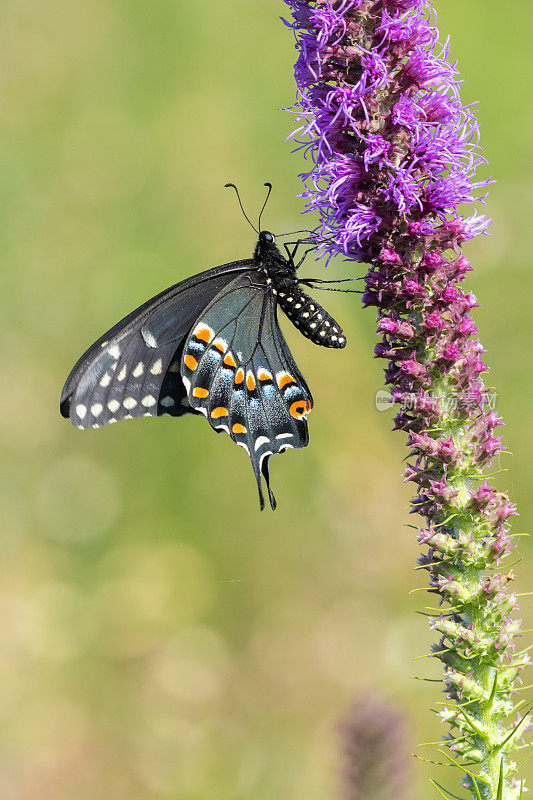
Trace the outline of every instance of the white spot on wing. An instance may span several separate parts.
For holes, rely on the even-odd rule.
[[[270,442],[268,438],[264,436],[259,436],[261,437],[258,437],[255,443],[255,451],[256,451],[263,445]]]
[[[147,408],[149,408],[155,405],[156,403],[156,399],[151,395],[147,395],[141,399],[141,404]]]
[[[106,372],[102,377],[99,382],[100,386],[102,387],[106,387],[110,384],[111,380],[111,376],[110,374]]]
[[[122,381],[125,379],[127,372],[127,368],[125,364],[120,371],[117,377],[118,381]]]
[[[162,370],[162,360],[160,357],[153,365],[150,370],[151,374],[153,375],[157,375],[161,374]]]
[[[244,442],[240,441],[236,441],[236,444],[244,448],[248,454],[249,455],[250,455],[249,450],[247,446]]]
[[[137,405],[137,401],[132,397],[126,397],[123,402],[124,407],[129,410],[134,409]]]
[[[118,402],[116,399],[109,401],[107,405],[109,410],[113,413],[117,411],[119,409],[120,405],[119,400]]]
[[[286,438],[292,438],[294,434],[290,433],[283,433],[276,436],[277,441],[278,440]]]
[[[91,412],[93,416],[98,417],[101,413],[103,409],[103,408],[102,404],[98,403],[91,405]]]
[[[86,406],[82,404],[78,404],[75,409],[78,416],[82,419],[84,419],[86,415],[87,411],[87,410]]]
[[[144,370],[144,366],[141,360],[136,366],[132,372],[133,377],[139,377],[143,374]]]
[[[146,344],[151,348],[157,348],[157,341],[154,335],[150,331],[146,329],[142,329],[141,333]]]
[[[120,355],[120,348],[116,344],[114,345],[108,349],[108,352],[111,357],[115,359],[118,359]]]

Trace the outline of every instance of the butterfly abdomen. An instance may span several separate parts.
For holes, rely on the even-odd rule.
[[[300,330],[302,334],[318,345],[334,348],[345,348],[346,340],[341,327],[331,315],[318,303],[306,293],[295,287],[294,290],[278,292],[278,300],[283,310],[296,327]]]

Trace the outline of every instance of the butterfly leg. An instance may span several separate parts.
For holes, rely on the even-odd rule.
[[[295,266],[297,271],[300,267],[301,267],[305,259],[309,253],[316,249],[316,245],[307,249],[299,261]]]
[[[299,240],[295,242],[288,242],[283,245],[286,251],[288,259],[292,265],[294,262],[294,258],[296,254],[299,244]],[[290,245],[295,245],[293,250],[290,249]]]
[[[301,239],[296,241],[284,243],[284,247],[286,251],[289,261],[294,265],[294,260],[299,247],[303,244],[309,244],[310,240],[308,239]],[[318,245],[314,244],[304,252],[304,254],[300,260],[295,266],[297,270],[303,263],[308,253],[315,249]],[[291,252],[290,247],[292,244],[294,247]]]

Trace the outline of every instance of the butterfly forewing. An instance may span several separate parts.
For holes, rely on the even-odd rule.
[[[216,431],[226,433],[249,454],[257,481],[262,505],[261,472],[268,482],[268,463],[270,456],[288,449],[305,447],[308,442],[306,417],[312,406],[311,395],[290,354],[276,319],[275,301],[269,288],[258,273],[244,273],[220,292],[197,320],[183,348],[182,374],[191,407],[205,416]],[[271,505],[276,505],[269,487]]]
[[[165,414],[179,415],[189,410],[179,370],[179,365],[183,343],[200,311],[230,282],[252,262],[248,260],[230,264],[207,271],[179,283],[153,298],[126,317],[95,342],[78,361],[65,383],[60,402],[61,413],[80,428],[92,428],[129,418]]]

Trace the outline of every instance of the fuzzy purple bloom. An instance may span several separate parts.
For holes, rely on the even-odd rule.
[[[486,231],[491,221],[476,211],[465,217],[458,210],[464,203],[484,202],[483,191],[492,181],[476,179],[477,168],[486,163],[479,145],[479,126],[472,107],[461,104],[457,64],[449,59],[449,42],[440,43],[432,0],[284,0],[291,9],[299,54],[296,65],[298,130],[293,135],[311,167],[304,175],[306,209],[320,215],[316,236],[320,254],[370,264],[362,305],[377,308],[379,340],[374,355],[387,361],[384,378],[399,409],[393,426],[407,434],[411,458],[404,477],[418,487],[411,511],[425,518],[417,537],[426,550],[419,563],[429,574],[429,591],[439,597],[431,627],[441,635],[432,652],[444,665],[448,703],[439,716],[452,727],[444,742],[453,752],[453,763],[464,768],[463,784],[476,800],[516,800],[522,792],[509,753],[518,746],[530,719],[509,722],[515,682],[529,658],[513,646],[521,628],[514,616],[517,597],[507,590],[513,575],[498,567],[514,546],[507,522],[517,511],[505,495],[492,488],[484,476],[503,446],[494,429],[501,424],[482,376],[487,370],[471,312],[477,305],[476,296],[460,287],[471,267],[460,246]]]
[[[408,796],[408,735],[403,717],[379,697],[367,696],[354,703],[349,716],[341,725],[343,751],[343,795],[346,800],[405,800]]]

